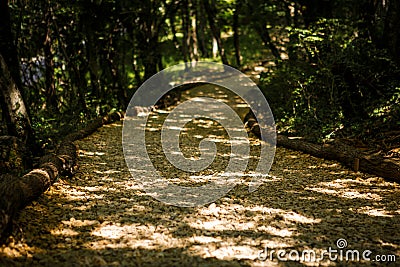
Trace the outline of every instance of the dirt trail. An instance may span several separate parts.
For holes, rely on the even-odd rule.
[[[400,264],[400,210],[398,202],[400,198],[400,186],[377,177],[351,171],[334,162],[315,158],[305,154],[277,147],[275,160],[270,173],[271,177],[262,184],[256,192],[250,193],[245,181],[216,202],[202,207],[184,208],[166,205],[154,199],[139,188],[137,181],[131,177],[124,160],[121,143],[122,122],[102,127],[92,135],[78,142],[80,170],[72,179],[62,178],[36,202],[22,211],[17,222],[19,229],[12,243],[0,249],[0,266],[303,266],[360,266],[358,261],[344,261],[346,251],[357,250],[360,254],[367,249],[373,252],[368,257],[375,260],[377,255],[395,255],[397,261],[389,264],[395,266]],[[306,250],[312,250],[319,259],[323,251],[330,249],[338,250],[336,242],[340,238],[345,239],[347,246],[330,256],[338,260],[329,259],[328,254],[321,260],[314,262],[278,261],[276,252],[281,249],[295,257]],[[193,150],[193,139],[183,137],[183,151],[187,145],[188,153]],[[263,260],[258,259],[260,251],[266,248],[269,259]],[[363,266],[379,266],[379,262],[363,260]],[[154,157],[155,165],[163,166],[165,159],[161,157]],[[157,138],[149,138],[149,147],[158,147]],[[201,131],[208,122],[198,122],[196,129]],[[257,140],[252,140],[253,154],[257,154]],[[154,127],[159,133],[159,123],[154,121]],[[153,118],[162,117],[164,113],[155,113]],[[227,159],[221,158],[221,165]],[[165,168],[164,173],[168,174],[169,169]],[[344,257],[340,261],[340,251]]]

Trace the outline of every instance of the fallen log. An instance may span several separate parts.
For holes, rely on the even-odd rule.
[[[124,117],[124,114],[121,112],[113,112],[106,116],[97,118],[83,129],[68,135],[64,138],[64,141],[68,141],[72,142],[83,138],[93,133],[99,128],[104,125],[118,121]]]
[[[335,160],[349,167],[355,171],[360,171],[376,175],[391,181],[400,183],[400,165],[391,159],[385,158],[379,155],[373,155],[366,154],[356,148],[338,141],[327,144],[315,144],[299,139],[292,139],[282,135],[277,135],[277,145],[291,149],[301,151],[320,158]]]
[[[290,138],[283,135],[277,135],[277,145],[309,154],[318,157],[326,159],[338,161],[344,165],[349,167],[355,171],[360,171],[379,176],[387,180],[400,183],[400,164],[393,160],[374,154],[367,154],[354,147],[337,140],[333,141],[332,143],[318,144],[311,143],[297,138]],[[243,120],[248,130],[259,138],[261,137],[259,125],[252,111],[249,111]]]
[[[50,187],[57,179],[60,175],[67,176],[72,176],[77,168],[77,148],[73,142],[83,138],[91,134],[103,125],[117,121],[123,117],[122,113],[113,113],[95,120],[82,130],[76,132],[68,135],[61,142],[58,148],[54,154],[47,154],[40,159],[38,167],[21,177],[16,177],[12,175],[8,174],[0,176],[0,243],[4,243],[11,232],[13,219],[19,211],[36,199]]]

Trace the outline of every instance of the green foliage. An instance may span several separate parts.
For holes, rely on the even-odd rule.
[[[397,126],[400,79],[400,71],[398,67],[384,50],[377,49],[368,39],[357,37],[357,28],[347,21],[333,20],[320,20],[309,29],[291,29],[291,40],[297,40],[292,44],[292,58],[279,64],[271,71],[262,75],[261,81],[262,87],[271,105],[281,131],[304,136],[315,141],[320,141],[333,137],[339,133],[358,134],[365,133],[365,126],[377,120],[381,120],[380,127],[393,127]]]
[[[393,1],[389,1],[387,6],[367,0],[310,1],[246,0],[205,1],[193,0],[181,1],[169,0],[133,1],[129,0],[75,1],[56,0],[52,1],[13,1],[10,6],[14,32],[23,67],[24,96],[31,114],[35,129],[43,144],[51,144],[53,138],[78,128],[92,118],[106,113],[113,108],[124,109],[133,93],[147,78],[166,67],[187,60],[220,60],[219,56],[212,58],[214,39],[221,37],[221,55],[225,55],[228,62],[248,66],[261,61],[267,66],[277,63],[261,76],[261,86],[269,100],[281,131],[306,136],[311,139],[320,141],[347,132],[354,134],[362,132],[367,128],[393,128],[398,125],[399,111],[399,61],[396,55],[395,42],[388,42],[387,38],[396,36],[387,32],[395,26],[397,11]],[[215,27],[211,30],[212,21]]]

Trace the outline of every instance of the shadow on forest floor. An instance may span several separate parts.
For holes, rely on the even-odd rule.
[[[167,205],[154,199],[141,190],[136,180],[131,177],[124,160],[121,143],[122,124],[116,123],[102,128],[92,135],[78,142],[80,163],[80,170],[73,178],[60,180],[36,202],[22,211],[17,224],[21,231],[15,235],[13,242],[0,250],[0,265],[11,266],[228,266],[337,266],[359,266],[360,262],[329,259],[327,255],[319,262],[295,261],[278,261],[276,254],[267,254],[274,259],[258,260],[259,253],[266,248],[268,253],[281,249],[287,252],[296,251],[314,250],[318,258],[328,248],[337,249],[336,241],[340,238],[345,239],[347,246],[340,251],[357,250],[361,253],[366,250],[373,251],[369,257],[373,260],[378,255],[394,255],[400,262],[400,211],[398,203],[400,196],[400,186],[370,175],[353,172],[332,161],[322,160],[299,152],[278,148],[269,178],[253,193],[249,193],[246,181],[238,185],[225,196],[209,205],[193,208],[185,208]],[[252,155],[257,155],[257,140],[252,140]],[[373,265],[378,262],[363,260],[363,265]],[[172,176],[180,175],[172,172]]]

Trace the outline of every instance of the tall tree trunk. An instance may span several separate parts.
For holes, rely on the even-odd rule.
[[[206,39],[205,35],[206,29],[207,20],[204,9],[202,4],[201,4],[203,0],[194,0],[196,1],[197,17],[196,21],[197,25],[196,29],[198,40],[198,46],[202,56],[204,57],[208,57],[210,55],[209,54],[206,43]]]
[[[294,2],[295,3],[287,3],[286,8],[286,16],[287,24],[294,28],[299,28],[299,12],[300,8],[298,3]],[[287,49],[288,57],[289,59],[294,61],[298,59],[297,50],[297,45],[299,41],[298,34],[296,33],[290,33],[289,36],[289,41]]]
[[[12,78],[20,90],[22,88],[22,84],[21,80],[19,58],[18,60],[17,49],[14,41],[14,37],[11,30],[12,29],[9,8],[8,4],[8,0],[0,0],[0,54],[2,55],[10,73]]]
[[[175,22],[175,15],[177,15],[171,12],[169,14],[169,18],[171,29],[173,39],[173,43],[174,43],[176,49],[180,48],[179,47],[179,43],[176,35],[177,35],[176,27]]]
[[[52,50],[51,25],[52,15],[51,8],[49,5],[45,18],[47,29],[47,31],[44,43],[45,65],[45,86],[46,104],[47,108],[53,112],[58,112],[57,105],[57,99],[55,86],[54,71],[54,63]],[[47,3],[50,5],[50,2]]]
[[[191,18],[190,45],[190,52],[191,60],[194,61],[198,61],[199,57],[198,52],[198,47],[197,28],[197,2],[192,0],[191,13]]]
[[[87,72],[87,66],[85,66],[84,60],[83,57],[81,60],[81,64],[76,67],[76,87],[77,103],[80,103],[77,107],[79,112],[82,112],[87,113],[88,110],[85,97],[87,89],[87,81],[85,77],[85,76]]]
[[[21,139],[23,143],[35,148],[34,136],[31,126],[29,114],[24,101],[21,91],[22,85],[20,73],[20,67],[17,52],[12,33],[9,9],[7,0],[1,0],[0,3],[0,102],[2,109],[2,113],[6,120],[8,133]]]
[[[197,36],[196,29],[196,3],[188,0],[184,0],[182,3],[182,24],[183,32],[182,49],[183,57],[185,62],[193,62],[198,60]]]
[[[377,22],[376,18],[380,18],[381,16],[382,2],[374,0],[363,1],[365,4],[361,6],[360,10],[358,12],[361,18],[358,24],[359,32],[359,36],[366,39],[371,39],[379,48],[381,45],[381,34],[379,33],[381,30],[377,31]]]
[[[385,22],[384,28],[383,41],[386,47],[393,58],[396,62],[400,63],[400,2],[397,0],[389,0],[388,3],[388,9]]]
[[[279,52],[277,48],[274,43],[273,43],[268,30],[265,22],[259,23],[261,22],[255,22],[254,24],[257,32],[260,36],[263,42],[271,51],[273,55],[277,60],[281,60],[281,57]]]
[[[25,144],[33,145],[33,132],[31,126],[30,119],[26,109],[24,101],[20,92],[17,86],[12,77],[4,58],[0,54],[0,86],[2,103],[4,103],[5,107],[8,130],[9,134],[20,138],[23,142]]]
[[[212,42],[212,57],[215,58],[218,56],[218,43],[215,37],[213,35]]]
[[[242,66],[241,65],[240,44],[239,41],[239,16],[241,4],[241,0],[237,0],[235,5],[235,9],[233,15],[233,37],[235,52],[235,56],[237,68],[238,67]]]
[[[158,57],[160,56],[157,50],[158,49],[158,38],[151,38],[147,44],[146,46],[147,46],[142,53],[142,60],[144,68],[144,80],[148,79],[152,76],[157,73],[157,68],[159,65],[159,61]]]
[[[184,61],[186,62],[190,61],[189,53],[190,39],[190,26],[189,21],[190,17],[189,12],[189,1],[187,0],[183,0],[182,3],[182,10],[181,8],[182,14],[182,28],[183,32],[182,47],[182,52]]]
[[[14,43],[14,38],[11,29],[11,23],[8,2],[7,0],[0,0],[0,53],[4,58],[5,64],[10,72],[14,82],[18,88],[21,88],[22,82],[21,83],[19,64],[16,47]],[[2,115],[7,124],[7,128],[10,135],[16,135],[16,131],[9,113],[8,106],[4,98],[2,93],[0,99],[0,104],[2,111]],[[0,89],[3,91],[3,88]]]
[[[213,2],[210,4],[209,0],[208,0],[203,1],[203,2],[205,10],[206,11],[209,23],[213,36],[215,39],[217,43],[218,47],[218,51],[220,55],[223,64],[228,65],[229,65],[224,49],[221,38],[221,34],[219,26],[215,23],[217,11],[216,12],[215,0],[210,0]]]

